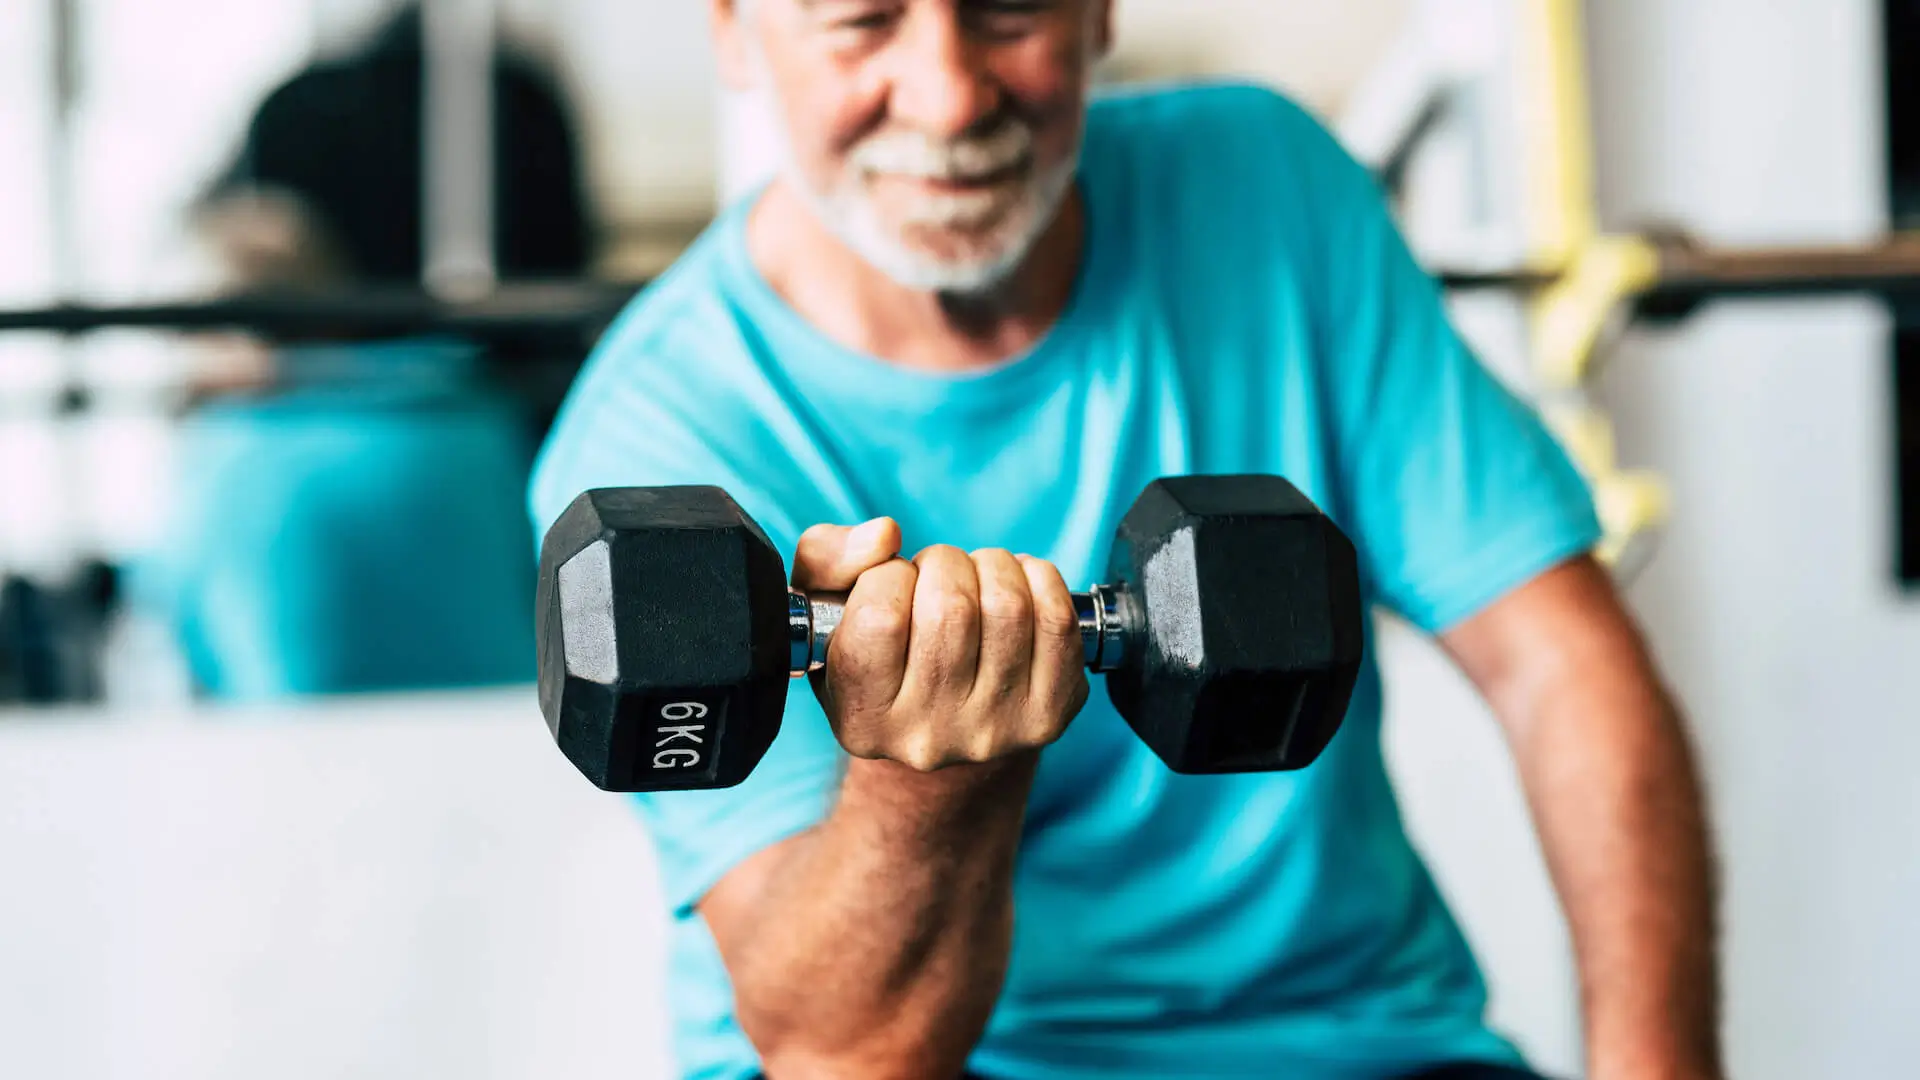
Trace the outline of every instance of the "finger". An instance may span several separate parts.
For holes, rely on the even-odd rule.
[[[1034,611],[1027,574],[1011,553],[994,548],[975,552],[971,555],[979,583],[980,607],[980,634],[979,657],[970,701],[977,703],[1024,702],[1028,693],[1034,641]]]
[[[978,660],[979,636],[979,584],[972,559],[955,547],[935,546],[922,551],[914,560],[919,570],[914,599],[906,675],[902,696],[922,706],[955,707],[964,703],[970,692]]]
[[[886,757],[885,717],[899,695],[905,677],[918,570],[906,560],[893,559],[861,575],[848,598],[842,621],[832,637],[826,665],[815,681],[837,736],[849,753],[862,757]]]
[[[807,592],[849,592],[862,573],[895,558],[899,553],[902,541],[899,526],[893,519],[882,517],[851,527],[824,524],[814,526],[802,534],[796,548],[792,577],[794,587]]]
[[[1036,741],[1050,741],[1059,734],[1058,721],[1072,718],[1087,695],[1086,655],[1077,612],[1063,576],[1051,562],[1021,555],[1018,560],[1027,578],[1033,607],[1034,641],[1028,693],[1029,715],[1039,722],[1055,722],[1052,730],[1028,732]]]

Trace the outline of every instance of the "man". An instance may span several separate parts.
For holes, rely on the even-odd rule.
[[[577,387],[538,469],[531,503],[543,529],[582,488],[695,482],[726,486],[793,557],[797,585],[853,590],[817,695],[794,695],[783,733],[753,777],[735,790],[642,797],[675,917],[672,991],[683,1072],[699,1078],[1169,1078],[1525,1077],[1518,1054],[1483,1025],[1484,988],[1465,944],[1403,832],[1380,758],[1380,680],[1369,665],[1340,734],[1315,766],[1293,775],[1174,776],[1137,742],[1079,670],[1064,591],[1096,580],[1115,520],[1147,481],[1169,473],[1275,472],[1305,489],[1357,542],[1368,597],[1438,635],[1504,721],[1579,948],[1592,1072],[1598,1080],[1717,1077],[1708,867],[1696,779],[1675,715],[1605,575],[1586,555],[1597,535],[1587,492],[1538,422],[1477,365],[1448,326],[1436,288],[1411,261],[1370,178],[1302,111],[1268,92],[1234,86],[1135,92],[1088,104],[1088,70],[1109,46],[1110,0],[714,0],[716,34],[728,78],[769,96],[785,139],[785,169],[759,196],[733,208],[614,328]]]

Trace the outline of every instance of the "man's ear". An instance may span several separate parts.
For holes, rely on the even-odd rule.
[[[710,0],[710,21],[714,38],[719,76],[728,88],[738,91],[750,89],[753,82],[753,66],[751,62],[753,8],[759,0]]]
[[[1093,23],[1092,28],[1095,56],[1100,59],[1104,59],[1112,52],[1115,36],[1113,7],[1116,0],[1088,0],[1094,7],[1089,16]]]

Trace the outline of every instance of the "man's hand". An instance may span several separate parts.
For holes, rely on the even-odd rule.
[[[1026,755],[1054,742],[1087,700],[1088,684],[1078,618],[1062,575],[1051,563],[995,549],[966,553],[951,547],[929,547],[910,562],[898,558],[901,533],[892,519],[880,518],[853,529],[819,525],[802,536],[794,561],[793,584],[804,591],[851,592],[824,671],[815,677],[818,693],[840,744],[855,758],[894,761],[924,773],[959,765],[983,765]]]

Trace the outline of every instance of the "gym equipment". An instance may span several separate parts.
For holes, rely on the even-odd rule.
[[[610,792],[726,788],[747,778],[779,730],[789,681],[826,665],[846,598],[791,591],[779,554],[751,518],[719,487],[599,488],[578,496],[543,538],[537,595],[540,704],[559,749],[597,786]],[[1103,674],[1115,708],[1165,764],[1184,774],[1298,769],[1314,761],[1339,727],[1356,681],[1364,643],[1356,551],[1345,535],[1288,481],[1269,475],[1162,478],[1146,488],[1119,526],[1108,564],[1109,583],[1075,596],[1089,670]]]
[[[36,580],[13,572],[0,577],[0,704],[54,705],[98,701],[104,693],[103,653],[109,622],[119,606],[119,572],[114,566],[90,559],[60,578]]]
[[[0,312],[0,331],[47,331],[74,333],[106,328],[131,328],[185,331],[237,328],[270,338],[286,336],[340,337],[448,334],[482,340],[533,333],[595,335],[611,322],[645,282],[574,281],[499,285],[480,297],[458,300],[445,298],[420,288],[387,286],[346,287],[323,290],[245,292],[209,301],[127,306],[62,305],[48,308]]]
[[[411,287],[346,288],[314,291],[244,293],[210,301],[128,306],[61,305],[47,308],[0,311],[0,331],[84,332],[107,328],[178,330],[240,329],[268,336],[305,335],[446,333],[482,340],[525,333],[598,334],[648,282],[583,280],[499,285],[481,296],[456,300]],[[1920,300],[1920,237],[1900,234],[1863,246],[1762,249],[1712,249],[1666,234],[1601,238],[1563,268],[1436,272],[1437,279],[1452,292],[1499,290],[1533,294],[1584,281],[1583,295],[1607,303],[1630,302],[1636,314],[1664,318],[1684,315],[1703,302],[1721,298],[1864,294],[1899,302]],[[1607,253],[1606,273],[1622,278],[1618,283],[1594,283],[1590,254]]]

